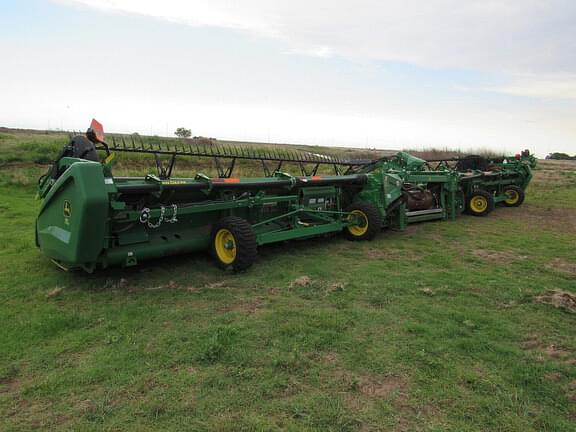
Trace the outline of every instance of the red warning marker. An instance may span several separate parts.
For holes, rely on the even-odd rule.
[[[104,134],[103,125],[95,119],[92,119],[92,121],[90,127],[91,130],[94,135],[95,139],[99,142],[104,142]]]

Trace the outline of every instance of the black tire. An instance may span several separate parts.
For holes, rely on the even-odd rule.
[[[213,225],[211,233],[211,253],[217,264],[222,269],[238,271],[244,270],[248,268],[255,262],[257,254],[257,245],[256,236],[250,224],[245,220],[239,217],[233,216],[229,216],[223,218]],[[231,247],[222,248],[222,243],[225,239],[227,244],[232,243]]]
[[[506,200],[502,201],[503,205],[509,207],[517,207],[521,205],[524,201],[525,197],[525,193],[523,189],[514,185],[506,186],[504,190],[504,195],[510,195]]]
[[[472,215],[481,217],[486,216],[494,210],[495,204],[492,194],[486,191],[482,190],[476,190],[469,194],[466,200],[466,208],[468,213]]]
[[[364,225],[359,226],[357,225],[352,225],[345,228],[344,231],[347,239],[355,241],[372,240],[380,232],[382,225],[380,214],[376,207],[369,203],[365,202],[355,202],[346,208],[346,212],[351,213],[355,213],[364,219]],[[354,229],[355,227],[359,229]]]

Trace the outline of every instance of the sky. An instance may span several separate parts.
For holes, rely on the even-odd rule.
[[[353,0],[224,0],[188,1],[166,0],[0,0],[0,126],[42,129],[84,130],[94,116],[110,132],[171,135],[177,127],[188,127],[196,135],[227,139],[393,149],[417,149],[435,147],[468,150],[490,149],[512,154],[527,147],[541,156],[556,150],[576,155],[576,3],[572,0]]]

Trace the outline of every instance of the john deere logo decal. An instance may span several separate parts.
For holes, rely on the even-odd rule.
[[[63,213],[65,218],[70,218],[71,216],[71,205],[69,201],[67,200],[65,200],[63,206]]]

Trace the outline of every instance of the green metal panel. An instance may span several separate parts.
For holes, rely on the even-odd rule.
[[[54,184],[42,203],[36,224],[36,229],[38,245],[46,255],[66,266],[91,268],[104,246],[107,234],[106,230],[108,211],[108,200],[101,165],[95,162],[83,161],[77,161],[69,166]]]

